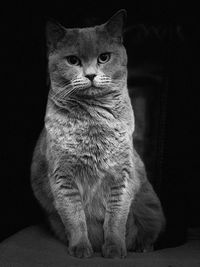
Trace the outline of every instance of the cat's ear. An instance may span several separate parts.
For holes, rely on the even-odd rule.
[[[116,38],[120,40],[122,43],[123,39],[123,31],[125,22],[127,15],[127,14],[126,10],[122,9],[116,13],[105,23],[105,27],[107,31],[111,36]]]
[[[55,20],[49,19],[46,23],[46,40],[48,49],[50,49],[55,48],[58,42],[58,41],[62,39],[66,33],[66,29],[56,21]]]

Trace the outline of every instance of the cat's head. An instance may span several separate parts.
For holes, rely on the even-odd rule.
[[[57,23],[47,22],[47,30],[48,63],[52,94],[54,98],[63,99],[63,104],[65,98],[72,94],[89,94],[95,97],[97,94],[114,92],[119,94],[120,91],[125,87],[127,78],[127,58],[126,51],[123,45],[123,30],[126,13],[124,10],[120,10],[104,24],[88,28],[81,28],[67,29]]]

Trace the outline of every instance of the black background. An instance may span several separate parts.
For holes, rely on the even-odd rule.
[[[89,24],[88,18],[94,23],[103,23],[120,8],[126,8],[128,12],[127,26],[142,23],[148,25],[182,25],[185,41],[181,47],[169,42],[169,73],[170,77],[168,93],[165,144],[163,159],[163,174],[161,191],[159,192],[168,221],[166,238],[169,246],[184,242],[187,228],[200,226],[200,209],[199,168],[200,164],[199,113],[200,109],[199,98],[199,30],[196,11],[196,7],[191,4],[186,6],[164,1],[157,2],[131,1],[131,4],[111,2],[95,1],[82,1],[82,3],[60,2],[56,1],[52,6],[50,3],[43,6],[29,3],[25,4],[10,3],[6,8],[2,8],[1,35],[1,92],[0,96],[1,102],[1,109],[0,118],[1,124],[0,191],[0,240],[5,238],[26,226],[40,222],[43,217],[42,213],[32,194],[29,181],[32,152],[39,133],[43,126],[43,121],[48,90],[46,83],[46,65],[45,36],[44,31],[46,18],[51,17],[58,20],[67,27],[77,27]]]

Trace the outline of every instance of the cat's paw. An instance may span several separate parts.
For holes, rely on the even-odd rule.
[[[109,258],[125,258],[127,256],[127,252],[125,242],[119,239],[114,238],[110,238],[106,240],[102,248],[102,253],[104,257]]]
[[[92,256],[93,252],[93,250],[91,244],[89,242],[81,240],[80,242],[75,245],[71,246],[69,246],[68,251],[68,253],[72,256],[80,258],[88,258]]]

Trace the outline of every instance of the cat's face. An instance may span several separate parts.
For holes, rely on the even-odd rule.
[[[48,35],[49,57],[49,71],[51,83],[51,89],[57,97],[66,97],[73,93],[74,94],[87,94],[95,96],[95,95],[105,93],[122,90],[123,86],[126,82],[127,76],[127,57],[125,49],[122,43],[122,34],[124,13],[121,10],[106,23],[102,25],[90,28],[74,29],[66,29],[61,26],[51,24]]]

